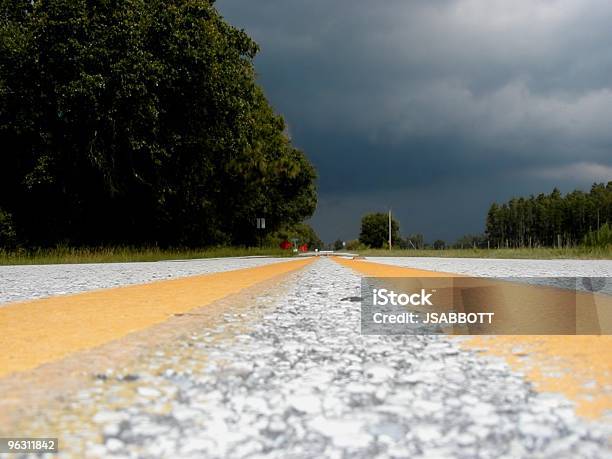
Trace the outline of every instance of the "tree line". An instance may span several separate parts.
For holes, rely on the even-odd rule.
[[[246,33],[227,24],[209,0],[127,0],[120,2],[73,0],[0,0],[0,164],[0,242],[36,246],[55,245],[149,244],[170,245],[254,244],[258,239],[255,218],[264,216],[268,233],[292,226],[312,214],[316,205],[315,170],[303,153],[291,144],[283,118],[274,112],[257,83],[253,60],[259,47]]]
[[[392,219],[391,232],[393,247],[401,249],[439,249],[504,248],[571,247],[581,245],[596,247],[604,247],[612,244],[612,181],[606,183],[594,183],[588,192],[576,190],[564,195],[556,188],[549,194],[541,194],[534,196],[513,198],[503,204],[493,203],[489,208],[485,223],[486,229],[484,234],[466,234],[450,244],[440,239],[426,244],[423,234],[417,233],[401,237],[399,221]],[[362,216],[359,239],[345,243],[339,239],[330,246],[337,251],[346,248],[353,251],[362,248],[388,248],[389,226],[388,213],[373,213]]]
[[[389,214],[379,212],[366,214],[362,217],[359,238],[355,240],[344,243],[340,240],[337,240],[330,246],[335,250],[346,248],[350,250],[357,250],[364,247],[373,248],[388,248],[389,234]],[[391,219],[391,240],[393,248],[402,249],[423,249],[427,248],[442,249],[446,246],[443,240],[437,240],[430,244],[425,243],[424,236],[419,233],[409,234],[403,238],[400,233],[400,224],[393,216]]]
[[[556,188],[549,194],[540,194],[536,196],[513,198],[502,204],[493,203],[490,207],[486,219],[486,234],[490,248],[517,247],[562,247],[579,245],[592,238],[591,234],[612,222],[612,182],[593,184],[589,192],[577,190],[564,195]]]

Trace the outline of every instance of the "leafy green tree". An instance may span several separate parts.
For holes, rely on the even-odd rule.
[[[344,247],[343,241],[339,239],[337,239],[333,244],[333,250],[338,251],[338,250],[342,250]]]
[[[373,248],[380,248],[388,243],[389,233],[389,223],[388,214],[384,213],[374,213],[363,216],[361,223],[361,231],[359,237],[359,242]],[[392,243],[398,241],[399,237],[399,223],[394,219],[392,219],[391,228]]]
[[[441,250],[445,248],[446,246],[446,244],[444,240],[438,239],[439,240],[435,240],[433,244],[433,248],[437,250]]]
[[[316,205],[315,171],[302,152],[294,148],[285,134],[285,121],[272,110],[255,80],[253,61],[258,46],[243,32],[227,24],[208,0],[127,0],[119,2],[72,0],[1,0],[0,9],[0,140],[5,152],[0,157],[0,206],[12,213],[18,234],[30,244],[85,244],[118,243],[190,245],[255,242],[255,217],[266,217],[270,231],[299,222],[312,214]]]

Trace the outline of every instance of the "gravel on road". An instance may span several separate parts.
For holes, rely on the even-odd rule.
[[[43,265],[0,266],[0,308],[3,303],[28,300],[58,295],[70,294],[99,289],[146,283],[155,281],[255,267],[273,263],[288,261],[288,258],[273,258],[245,257],[243,258],[229,258],[149,262]]]
[[[581,291],[594,291],[607,294],[612,294],[612,260],[550,260],[514,259],[451,258],[406,257],[367,257],[368,261],[402,267],[412,268],[459,274],[477,277],[492,277],[511,281],[519,279],[523,282],[535,285],[545,285]]]
[[[520,373],[513,372],[503,360],[459,347],[459,339],[445,336],[362,336],[360,330],[360,277],[326,258],[306,267],[275,301],[263,294],[250,308],[264,315],[248,329],[231,338],[219,338],[224,330],[204,330],[154,350],[134,368],[101,368],[92,381],[58,411],[48,411],[32,419],[32,431],[49,428],[61,434],[62,456],[155,458],[159,457],[214,458],[349,458],[358,457],[405,458],[610,458],[612,453],[608,441],[612,426],[584,421],[576,416],[571,402],[559,395],[536,392]],[[231,324],[246,319],[228,315],[224,322]]]
[[[586,260],[564,259],[547,260],[525,259],[499,259],[465,258],[408,257],[366,257],[370,261],[398,266],[437,271],[462,274],[473,276],[494,277],[612,277],[612,260]]]

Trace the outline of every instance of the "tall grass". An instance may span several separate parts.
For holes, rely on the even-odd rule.
[[[122,262],[134,262],[207,258],[247,256],[263,256],[286,257],[292,256],[292,252],[274,248],[219,247],[196,249],[161,249],[157,247],[148,248],[126,247],[111,247],[77,248],[60,246],[55,248],[35,249],[0,250],[0,265],[37,264],[103,263]]]
[[[0,265],[95,263],[133,262],[172,260],[250,256],[292,257],[292,252],[275,248],[217,247],[197,249],[188,249],[176,248],[172,249],[124,247],[74,248],[61,246],[49,249],[34,249],[0,250]],[[440,250],[426,249],[422,250],[400,249],[389,250],[361,248],[353,252],[366,256],[425,257],[482,258],[510,259],[514,258],[551,259],[612,259],[612,244],[601,246],[585,246],[568,248],[478,249],[446,249]]]
[[[508,259],[612,259],[612,245],[597,247],[580,246],[569,248],[542,248],[500,249],[451,249],[435,250],[431,249],[419,250],[412,250],[408,249],[400,250],[368,249],[359,251],[359,255],[370,256],[417,257],[440,257],[463,258],[485,258]]]

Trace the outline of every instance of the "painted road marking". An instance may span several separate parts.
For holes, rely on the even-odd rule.
[[[0,377],[11,373],[35,368],[42,364],[60,359],[74,352],[91,348],[122,337],[132,332],[163,322],[174,315],[187,312],[195,308],[207,305],[222,298],[264,281],[302,268],[311,263],[314,259],[301,259],[257,267],[149,283],[88,292],[78,294],[3,305],[0,311]]]
[[[483,350],[488,354],[503,357],[514,369],[523,373],[540,392],[559,392],[575,402],[577,414],[590,418],[598,418],[612,411],[612,335],[594,336],[571,336],[532,335],[512,336],[498,336],[474,337],[461,343],[466,348]],[[363,275],[375,277],[443,277],[460,275],[387,265],[371,262],[334,257],[336,262]]]
[[[352,259],[337,257],[332,257],[333,260],[344,266],[371,277],[427,277],[440,278],[465,277],[459,274],[441,272],[412,268],[408,268],[365,261],[358,259]]]

